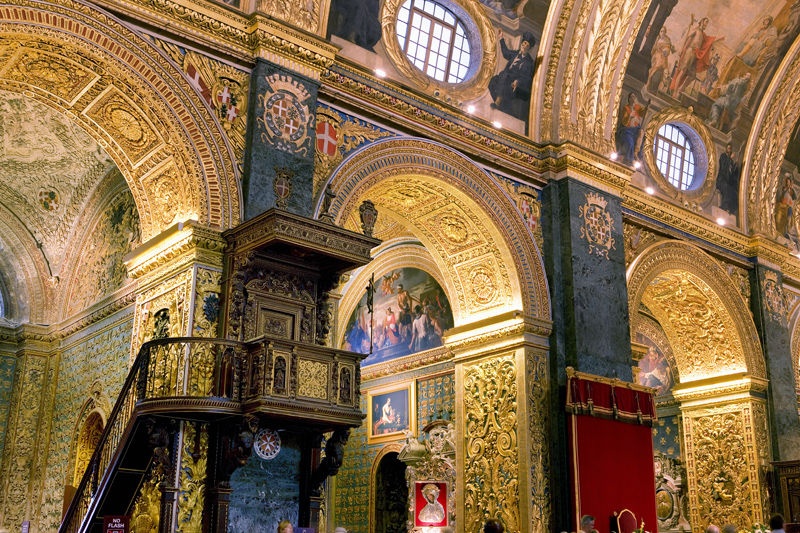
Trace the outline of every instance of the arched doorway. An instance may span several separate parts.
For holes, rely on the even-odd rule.
[[[748,524],[763,523],[767,508],[763,468],[771,458],[764,396],[767,386],[765,366],[754,324],[742,296],[719,263],[695,246],[677,241],[666,241],[649,246],[630,266],[628,272],[629,303],[632,315],[632,336],[646,346],[648,352],[640,362],[640,382],[659,387],[659,417],[680,438],[674,449],[686,468],[690,522],[694,531],[700,531],[709,523],[727,523]],[[665,441],[670,437],[658,435]]]
[[[405,476],[407,465],[398,459],[399,445],[388,445],[379,452],[374,461],[370,480],[371,490],[370,517],[370,533],[405,533],[407,529],[408,510],[409,504],[408,499],[409,493]]]

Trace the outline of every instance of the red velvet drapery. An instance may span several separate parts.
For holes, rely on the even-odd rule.
[[[586,513],[596,518],[595,527],[602,533],[608,533],[612,526],[614,513],[627,508],[633,512],[639,524],[644,520],[644,530],[657,533],[653,448],[651,428],[657,422],[653,390],[623,382],[570,371],[567,384],[567,402],[571,483],[572,489],[574,531],[578,531],[580,517]]]

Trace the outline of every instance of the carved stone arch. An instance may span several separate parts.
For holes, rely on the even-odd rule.
[[[587,148],[606,154],[614,149],[614,132],[622,93],[623,79],[637,34],[652,0],[565,0],[551,3],[543,35],[543,62],[534,84],[535,113],[531,129],[534,140],[541,142],[572,140]]]
[[[108,215],[107,211],[121,204],[131,208],[130,190],[115,168],[103,181],[87,202],[87,206],[71,234],[68,247],[65,256],[67,260],[62,268],[61,281],[61,291],[57,318],[62,320],[95,304],[122,287],[127,277],[127,272],[122,264],[122,257],[131,250],[116,249],[120,243],[115,241],[132,239],[127,248],[133,248],[141,243],[141,229],[138,217],[132,217],[125,225],[139,230],[138,235],[108,235],[105,228],[98,228],[98,224]],[[109,263],[114,265],[113,273],[109,275]],[[94,247],[99,244],[105,245],[102,250]],[[114,273],[118,278],[110,280]]]
[[[235,226],[240,220],[240,198],[234,156],[220,125],[184,74],[153,44],[110,14],[84,0],[8,0],[0,8],[0,43],[6,45],[0,79],[0,89],[22,94],[45,104],[69,117],[101,145],[123,174],[132,191],[142,220],[143,238],[147,240],[175,222],[192,219],[204,224],[225,229]]]
[[[660,324],[672,347],[677,367],[676,382],[686,382],[744,371],[758,378],[766,378],[765,365],[754,323],[742,296],[719,264],[698,247],[679,241],[663,241],[650,246],[631,264],[627,272],[629,309],[638,309],[641,302],[645,303]]]
[[[377,142],[353,154],[341,164],[330,180],[336,198],[331,206],[331,213],[340,225],[358,231],[358,207],[364,199],[371,199],[378,208],[393,219],[404,221],[406,228],[429,250],[445,280],[445,286],[455,289],[452,307],[457,307],[461,324],[508,310],[521,310],[530,317],[550,322],[549,295],[541,257],[524,221],[500,184],[463,155],[436,143],[414,138],[394,138]]]
[[[0,269],[8,295],[5,314],[8,320],[17,323],[49,323],[55,308],[49,304],[54,300],[55,286],[55,279],[51,277],[50,273],[41,250],[36,248],[34,239],[22,238],[30,234],[15,216],[6,216],[9,210],[1,209],[0,214]]]
[[[405,443],[391,443],[384,446],[380,449],[373,460],[370,471],[370,482],[369,489],[370,493],[369,502],[369,529],[370,533],[376,532],[376,503],[378,491],[377,482],[377,478],[381,462],[390,454],[399,454]]]
[[[757,110],[747,143],[743,160],[748,162],[743,169],[740,185],[740,212],[745,219],[743,223],[751,232],[772,236],[776,235],[775,219],[774,214],[777,193],[780,182],[781,167],[794,126],[800,118],[800,108],[797,104],[800,99],[800,40],[796,40],[784,57]]]

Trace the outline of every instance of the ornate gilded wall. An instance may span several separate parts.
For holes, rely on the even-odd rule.
[[[38,531],[55,531],[61,520],[64,485],[72,483],[72,467],[71,456],[76,437],[75,430],[81,427],[84,421],[79,416],[83,405],[91,396],[90,387],[97,379],[103,383],[107,394],[113,404],[128,372],[128,360],[131,338],[133,308],[130,306],[123,311],[64,340],[60,357],[53,356],[60,360],[58,370],[58,382],[52,416],[53,424],[47,451],[47,465]],[[89,413],[82,413],[82,417],[86,417]]]
[[[6,435],[8,427],[8,418],[11,402],[13,388],[16,359],[12,356],[4,355],[0,357],[0,464],[2,464],[3,453]]]
[[[368,445],[366,421],[361,427],[352,431],[347,443],[343,464],[335,480],[336,492],[334,525],[345,527],[351,533],[369,533],[370,472],[374,460],[384,444]],[[442,418],[453,419],[455,408],[455,378],[452,371],[432,377],[417,377],[417,406],[418,428],[423,427],[429,421]],[[367,395],[363,387],[378,386],[388,380],[384,379],[362,385],[361,411],[367,412]],[[408,374],[393,376],[392,380],[408,379]]]

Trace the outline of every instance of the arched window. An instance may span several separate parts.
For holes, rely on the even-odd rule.
[[[470,69],[471,47],[464,24],[451,10],[439,3],[431,0],[407,0],[399,10],[397,25],[397,37],[403,51],[411,62],[425,74],[440,82],[457,83],[464,81]]]
[[[674,123],[665,123],[659,129],[655,141],[654,149],[657,163],[659,170],[672,186],[683,191],[692,189],[696,187],[695,181],[696,169],[694,147],[689,137],[679,125]]]

